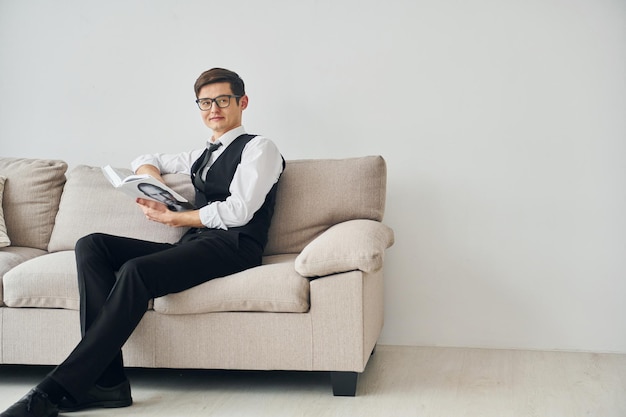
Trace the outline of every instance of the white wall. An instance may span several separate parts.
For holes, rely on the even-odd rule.
[[[382,154],[388,162],[388,203],[385,222],[396,230],[396,245],[388,252],[386,276],[386,322],[381,343],[392,344],[500,347],[626,352],[626,3],[622,0],[388,0],[218,1],[115,0],[0,0],[0,154],[6,156],[61,158],[74,164],[126,164],[137,154],[152,151],[172,152],[202,146],[207,134],[195,108],[192,84],[199,72],[217,65],[236,70],[246,81],[252,102],[244,117],[247,130],[274,138],[287,159],[328,158]]]

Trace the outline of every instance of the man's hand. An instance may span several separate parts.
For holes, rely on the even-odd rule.
[[[148,220],[161,223],[173,227],[205,227],[200,220],[200,214],[198,210],[184,211],[170,211],[165,204],[143,198],[138,198],[136,201]]]
[[[199,211],[197,210],[181,212],[170,211],[166,205],[152,200],[137,198],[136,201],[142,210],[147,219],[151,221],[155,221],[172,227],[196,227],[200,228],[204,227],[200,220]]]
[[[146,199],[138,198],[135,200],[142,210],[147,219],[151,221],[155,221],[161,223],[172,226],[175,226],[175,221],[171,215],[172,212],[168,209],[166,205],[161,203]]]
[[[141,208],[148,220],[157,222],[174,227],[195,227],[200,228],[204,227],[200,219],[199,210],[181,212],[177,212],[169,210],[166,205],[152,200],[138,198],[136,201]],[[165,182],[158,168],[152,165],[142,165],[134,172],[137,174],[148,174],[165,184]]]

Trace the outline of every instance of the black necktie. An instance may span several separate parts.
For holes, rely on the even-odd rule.
[[[209,161],[211,154],[218,148],[222,145],[221,141],[216,143],[211,143],[207,149],[203,153],[199,159],[193,164],[191,172],[193,184],[200,190],[203,190],[205,181],[202,177],[202,173]]]

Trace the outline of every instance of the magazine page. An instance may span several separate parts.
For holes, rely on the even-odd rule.
[[[166,185],[149,175],[134,175],[124,178],[120,178],[120,172],[109,166],[107,166],[102,169],[105,176],[115,188],[134,198],[141,198],[148,199],[165,204],[171,211],[183,211],[196,209],[186,198],[185,198]]]

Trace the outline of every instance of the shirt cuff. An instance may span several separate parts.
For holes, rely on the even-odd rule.
[[[160,171],[160,166],[157,158],[152,155],[146,154],[148,155],[142,155],[134,159],[131,163],[131,170],[135,173],[137,169],[141,166],[146,164],[156,166]]]
[[[227,230],[227,226],[223,223],[221,219],[217,213],[216,204],[209,204],[200,208],[199,211],[200,219],[203,225],[207,228]]]

